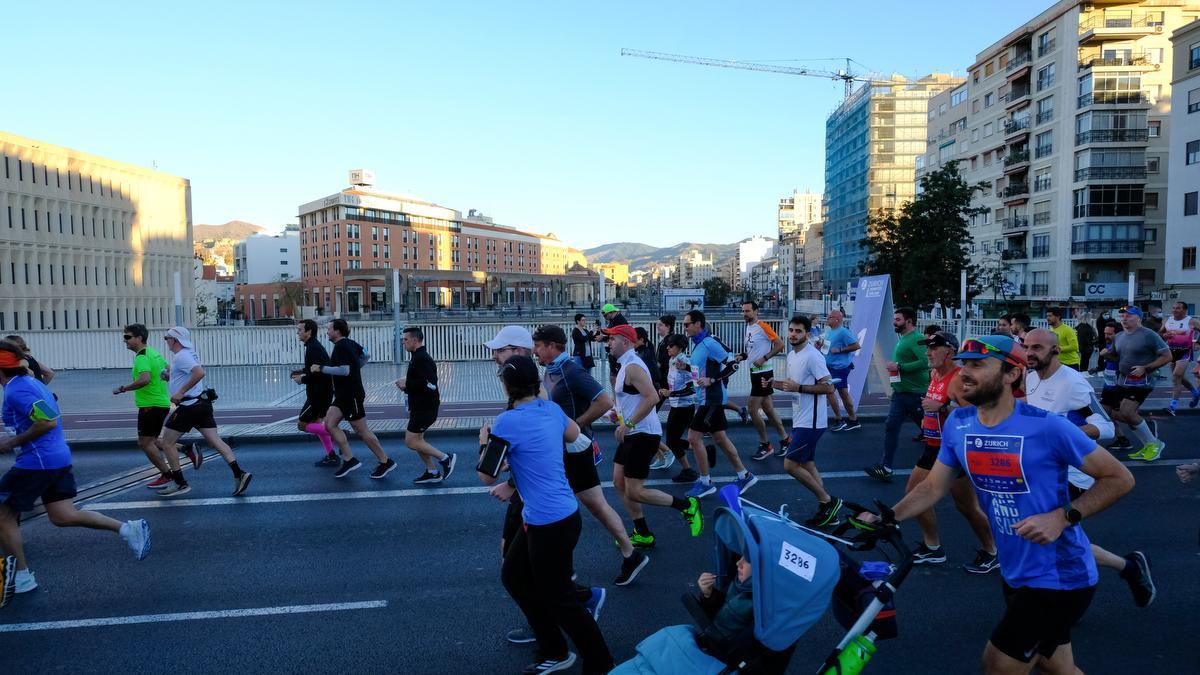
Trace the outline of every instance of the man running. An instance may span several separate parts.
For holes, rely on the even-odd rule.
[[[743,352],[736,357],[739,362],[746,361],[750,362],[750,377],[751,387],[748,405],[749,414],[759,439],[758,449],[751,459],[761,461],[773,455],[776,451],[767,437],[766,424],[763,418],[764,412],[773,429],[777,431],[780,445],[779,452],[785,454],[789,436],[774,407],[772,398],[773,390],[769,382],[775,377],[772,359],[784,349],[784,342],[767,323],[758,319],[759,305],[753,301],[745,301],[741,306],[743,319],[746,323]]]
[[[918,344],[920,336],[916,329],[916,311],[910,308],[900,308],[895,311],[893,317],[893,328],[900,337],[893,351],[893,360],[886,365],[893,378],[889,410],[885,423],[884,447],[881,461],[864,469],[865,474],[882,482],[891,482],[894,460],[897,449],[901,427],[906,419],[920,426],[922,417],[921,399],[929,384],[929,366],[924,349]]]
[[[1103,381],[1100,399],[1101,407],[1110,419],[1115,419],[1122,400],[1117,392],[1117,374],[1118,361],[1113,348],[1115,337],[1118,327],[1113,322],[1106,322],[1102,328],[1102,347],[1097,358],[1097,367],[1095,371],[1088,371],[1092,374],[1101,373]],[[1119,424],[1114,423],[1115,440],[1108,448],[1113,451],[1132,450],[1132,445],[1126,436],[1121,433]]]
[[[1188,407],[1195,408],[1200,402],[1200,390],[1187,379],[1188,368],[1192,365],[1194,344],[1191,323],[1193,318],[1186,314],[1186,305],[1182,302],[1175,302],[1172,308],[1172,315],[1164,320],[1160,333],[1163,337],[1171,351],[1173,380],[1172,387],[1172,396],[1166,412],[1172,416],[1176,416],[1179,394],[1182,386],[1186,385],[1192,396]]]
[[[373,479],[382,479],[396,467],[396,463],[384,451],[377,437],[368,427],[364,405],[366,392],[362,384],[361,369],[366,361],[364,350],[359,344],[349,338],[350,328],[345,320],[338,318],[329,322],[326,327],[327,338],[335,345],[328,365],[315,364],[310,367],[310,372],[330,375],[333,384],[334,396],[324,420],[326,429],[339,449],[342,462],[333,477],[342,478],[362,465],[352,454],[347,434],[339,427],[341,420],[346,420],[375,456],[379,463],[369,476]]]
[[[1078,339],[1074,330],[1063,321],[1064,310],[1060,308],[1050,308],[1046,313],[1048,323],[1057,337],[1060,351],[1058,357],[1060,362],[1076,371],[1080,370],[1080,359]]]
[[[1010,315],[1010,320],[1012,335],[1019,344],[1026,333],[1032,327],[1031,319],[1027,314],[1021,313],[1015,313]]]
[[[844,315],[838,310],[832,310],[827,318],[827,331],[823,337],[826,365],[831,375],[834,391],[827,396],[828,404],[834,415],[834,422],[829,431],[836,432],[853,430],[861,428],[850,392],[848,382],[853,363],[854,353],[861,348],[854,334],[844,326]],[[845,410],[845,420],[842,419],[842,411],[839,406],[839,399]]]
[[[14,433],[0,438],[0,453],[16,452],[16,459],[11,468],[0,477],[0,606],[7,604],[12,593],[30,592],[38,587],[34,574],[28,567],[20,527],[20,513],[33,510],[36,500],[41,499],[50,522],[58,527],[82,527],[118,533],[134,551],[137,560],[145,559],[150,549],[150,528],[144,519],[122,523],[92,510],[82,511],[75,508],[73,500],[77,493],[70,449],[65,440],[60,423],[61,413],[53,394],[21,365],[23,354],[18,346],[3,339],[0,343],[0,384],[3,388],[2,421]]]
[[[990,335],[986,340],[967,340],[957,358],[963,360],[961,377],[964,398],[974,406],[956,409],[947,420],[941,451],[929,477],[885,514],[900,522],[931,508],[949,491],[959,469],[967,471],[989,521],[998,545],[1006,612],[994,630],[982,654],[982,671],[988,674],[1027,673],[1034,666],[1042,672],[1076,673],[1070,632],[1091,603],[1098,577],[1087,537],[1079,523],[1116,502],[1134,486],[1131,472],[1066,419],[1015,400],[1012,391],[1026,364],[1024,349],[1007,337]],[[1094,487],[1074,501],[1067,500],[1067,466],[1074,466],[1095,479]],[[861,515],[866,521],[878,520],[869,514]]]
[[[205,396],[204,378],[205,373],[190,337],[190,332],[185,327],[177,326],[168,330],[164,338],[173,355],[170,365],[168,379],[171,401],[176,407],[167,419],[158,442],[159,448],[166,456],[174,483],[166,486],[157,492],[160,496],[173,497],[188,493],[191,489],[181,472],[176,444],[182,435],[196,429],[210,446],[216,449],[227,463],[232,473],[234,482],[233,497],[243,494],[254,476],[241,468],[233,451],[220,436],[214,419],[212,401]]]
[[[424,435],[437,419],[440,402],[436,364],[429,355],[424,345],[424,333],[419,327],[409,326],[403,330],[403,347],[411,356],[406,376],[395,381],[395,386],[407,394],[408,400],[409,418],[405,436],[405,444],[421,458],[425,467],[423,473],[413,480],[414,484],[442,483],[449,478],[455,467],[456,455],[442,452],[426,441]]]
[[[687,495],[698,499],[716,492],[716,487],[711,483],[709,462],[704,442],[704,434],[710,434],[736,472],[739,493],[743,493],[758,482],[757,477],[746,469],[727,433],[727,421],[725,416],[726,390],[721,374],[729,355],[727,350],[708,332],[704,313],[698,310],[691,310],[684,317],[683,328],[693,344],[690,360],[692,368],[698,375],[696,382],[698,406],[689,430],[688,441],[694,453],[698,477]]]
[[[135,353],[131,383],[119,386],[112,391],[115,396],[129,391],[135,392],[135,404],[138,408],[137,431],[137,444],[160,474],[145,485],[150,489],[161,489],[171,483],[170,466],[158,446],[157,441],[170,410],[171,403],[166,383],[160,375],[167,367],[167,361],[160,353],[147,345],[148,331],[143,324],[132,324],[124,328],[123,337],[126,348]],[[191,443],[181,448],[196,469],[202,464],[203,456],[196,444]]]
[[[669,367],[665,387],[658,392],[661,398],[667,400],[669,409],[664,434],[664,443],[681,466],[681,471],[670,480],[676,483],[693,483],[699,476],[690,465],[686,452],[689,446],[687,436],[695,413],[696,387],[693,381],[694,375],[686,354],[687,338],[677,333],[672,333],[663,339],[669,360]]]
[[[292,373],[291,377],[295,383],[304,385],[306,390],[306,399],[297,418],[297,429],[317,436],[325,451],[324,457],[313,464],[316,466],[337,466],[341,463],[334,449],[332,439],[325,427],[324,420],[331,402],[333,394],[332,383],[328,375],[312,371],[312,365],[325,365],[329,363],[328,353],[317,337],[317,323],[309,318],[297,322],[297,337],[304,346],[304,364],[301,370]]]
[[[945,423],[953,408],[968,405],[962,396],[962,385],[959,376],[960,369],[953,360],[959,346],[956,336],[946,331],[939,331],[917,343],[926,349],[927,359],[931,369],[930,382],[922,402],[922,431],[925,449],[912,471],[905,489],[906,495],[927,479],[933,468],[941,448]],[[963,565],[963,571],[974,574],[988,574],[999,567],[995,542],[986,517],[980,508],[978,500],[964,472],[960,471],[950,490],[956,508],[969,524],[979,543],[975,560]],[[929,509],[916,516],[922,535],[922,541],[913,551],[913,564],[940,564],[948,560],[940,542],[940,534],[935,509]]]
[[[1025,344],[1029,369],[1026,375],[1027,402],[1031,405],[1065,417],[1096,442],[1105,442],[1114,436],[1114,425],[1096,399],[1093,388],[1082,375],[1058,362],[1059,347],[1055,333],[1044,329],[1034,329],[1027,334]],[[1136,606],[1145,607],[1152,602],[1156,594],[1148,559],[1142,551],[1134,551],[1124,556],[1118,556],[1093,543],[1090,548],[1097,564],[1115,570],[1130,587]],[[1073,501],[1093,486],[1093,479],[1074,467],[1068,467],[1069,493]]]
[[[788,342],[791,348],[786,359],[786,376],[783,380],[767,378],[766,385],[794,395],[792,406],[792,433],[786,448],[784,464],[785,471],[799,482],[817,498],[818,508],[814,516],[805,523],[813,528],[839,524],[838,515],[843,502],[826,491],[815,461],[816,445],[827,427],[827,395],[834,391],[823,355],[809,342],[811,320],[799,314],[790,320],[788,326]]]
[[[1153,461],[1161,457],[1165,444],[1153,434],[1146,422],[1140,415],[1138,409],[1152,391],[1153,385],[1152,378],[1154,370],[1171,362],[1171,354],[1168,346],[1156,332],[1141,325],[1142,311],[1136,307],[1125,307],[1121,320],[1123,330],[1116,334],[1112,351],[1118,360],[1117,386],[1115,396],[1120,402],[1114,416],[1119,422],[1124,422],[1143,445],[1140,450],[1128,455],[1129,459]]]

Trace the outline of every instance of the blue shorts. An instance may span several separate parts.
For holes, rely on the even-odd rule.
[[[826,429],[822,428],[817,429],[796,427],[792,431],[785,458],[794,462],[801,463],[813,461],[815,457],[816,445]]]
[[[850,367],[842,369],[834,368],[828,368],[832,380],[838,380],[835,384],[835,390],[843,390],[848,389],[848,381],[851,369]]]
[[[54,469],[30,469],[12,468],[0,478],[0,504],[6,504],[19,513],[31,511],[40,497],[44,505],[57,501],[70,500],[76,496],[76,485],[71,466]]]

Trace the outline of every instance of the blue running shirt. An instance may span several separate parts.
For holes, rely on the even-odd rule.
[[[690,362],[694,371],[701,377],[709,378],[712,382],[707,388],[701,387],[697,393],[698,404],[702,406],[707,405],[724,405],[727,399],[724,384],[718,377],[729,357],[728,351],[706,331],[702,331],[692,338],[693,345],[690,357]]]
[[[578,503],[566,477],[563,458],[564,454],[563,435],[570,421],[557,404],[543,399],[536,399],[499,414],[492,428],[492,434],[509,442],[510,446],[506,457],[524,504],[522,515],[525,522],[531,525],[547,525],[563,519],[578,511]]]
[[[1097,584],[1098,576],[1089,541],[1081,526],[1066,527],[1057,541],[1048,545],[1035,544],[1014,532],[1012,526],[1028,517],[1052,511],[1069,503],[1068,466],[1081,467],[1085,456],[1098,447],[1081,430],[1065,418],[1017,401],[1013,414],[995,427],[987,427],[979,421],[975,407],[960,408],[951,413],[944,428],[939,461],[955,469],[964,468],[975,489],[996,541],[1003,577],[1010,586],[1063,590],[1086,588]]]
[[[61,414],[54,396],[43,383],[30,376],[19,376],[10,380],[4,388],[2,412],[3,424],[18,436],[30,429],[36,421],[51,420],[60,420]],[[63,435],[61,422],[53,429],[25,444],[15,447],[16,458],[13,468],[36,470],[57,469],[70,466],[72,462],[70,451]]]

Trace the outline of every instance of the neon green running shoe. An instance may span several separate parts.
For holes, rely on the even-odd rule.
[[[700,535],[703,530],[703,520],[698,499],[694,497],[688,497],[688,507],[681,512],[690,529],[691,536],[696,537]]]
[[[1152,444],[1144,446],[1137,451],[1128,454],[1126,458],[1133,460],[1141,460],[1148,449]]]
[[[653,548],[655,545],[655,540],[653,534],[645,535],[635,532],[630,534],[629,538],[633,547],[637,548],[646,549]]]
[[[1151,443],[1144,446],[1138,458],[1144,461],[1154,461],[1160,458],[1165,447],[1165,443],[1160,441],[1156,443]]]

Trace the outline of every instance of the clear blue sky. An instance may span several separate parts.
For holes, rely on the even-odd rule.
[[[878,71],[916,75],[936,70],[963,73],[978,51],[1050,5],[1050,0],[960,4],[941,2],[606,2],[602,3],[440,2],[227,2],[15,3],[5,7],[3,130],[162,170],[191,179],[195,223],[220,223],[237,218],[275,228],[295,220],[296,206],[342,189],[348,168],[374,168],[381,189],[414,194],[456,209],[478,208],[503,223],[551,232],[581,248],[619,240],[669,246],[682,240],[721,243],[775,230],[775,201],[794,187],[823,189],[824,119],[841,98],[841,83],[804,77],[730,70],[622,57],[621,47],[713,57],[835,68],[836,62],[789,63],[785,60],[850,56]]]

